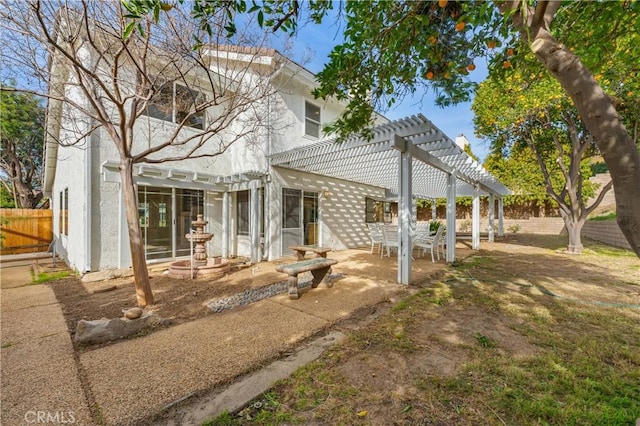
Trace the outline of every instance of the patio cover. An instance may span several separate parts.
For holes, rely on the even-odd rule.
[[[510,190],[496,179],[466,153],[450,138],[423,115],[419,114],[371,128],[372,138],[368,140],[360,136],[354,136],[338,144],[335,139],[328,139],[309,145],[270,155],[271,165],[299,170],[385,188],[391,193],[397,193],[399,202],[398,222],[401,246],[398,250],[398,282],[408,284],[410,280],[412,246],[410,229],[412,197],[427,198],[447,197],[447,203],[447,261],[453,261],[455,257],[455,197],[460,196],[473,196],[477,200],[479,194],[500,197],[510,194]]]

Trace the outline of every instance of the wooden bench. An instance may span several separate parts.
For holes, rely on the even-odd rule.
[[[312,288],[316,288],[330,270],[332,265],[338,264],[337,260],[318,257],[290,264],[286,264],[276,267],[276,271],[287,273],[289,276],[288,280],[289,288],[289,295],[290,299],[299,299],[298,286],[298,274],[306,272],[311,272],[313,276],[312,284]]]

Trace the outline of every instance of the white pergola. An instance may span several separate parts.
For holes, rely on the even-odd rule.
[[[480,231],[480,195],[489,195],[489,240],[494,239],[494,197],[498,197],[499,224],[498,232],[501,236],[503,232],[502,196],[510,194],[510,190],[492,176],[424,116],[420,114],[374,127],[371,130],[373,137],[369,140],[356,135],[339,144],[332,138],[314,144],[271,155],[271,165],[323,175],[384,188],[398,196],[398,283],[409,284],[411,277],[412,250],[411,223],[413,198],[430,198],[445,197],[447,201],[447,228],[446,261],[452,263],[455,259],[455,214],[456,196],[473,196],[472,248],[479,249]]]

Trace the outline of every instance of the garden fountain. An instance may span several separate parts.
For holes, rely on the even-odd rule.
[[[207,256],[205,244],[212,239],[214,235],[212,233],[204,232],[204,227],[209,223],[203,219],[203,214],[198,214],[195,221],[191,222],[196,231],[185,235],[186,239],[195,246],[193,252],[191,259],[174,262],[170,265],[168,276],[174,278],[192,278],[210,276],[222,274],[228,270],[228,259],[224,259],[220,256],[210,257]]]

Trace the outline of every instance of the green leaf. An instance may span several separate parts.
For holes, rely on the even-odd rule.
[[[159,2],[155,4],[153,8],[153,18],[155,23],[157,23],[159,22],[161,7],[161,6]]]
[[[128,22],[124,29],[123,34],[123,38],[126,40],[131,34],[133,30],[136,26],[138,24],[134,21]]]

